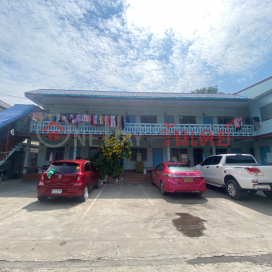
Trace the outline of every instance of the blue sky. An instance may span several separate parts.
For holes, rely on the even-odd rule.
[[[25,99],[21,99],[25,91],[41,88],[51,88],[134,91],[189,92],[194,89],[217,84],[220,90],[227,93],[236,92],[272,75],[272,1],[258,0],[245,1],[197,0],[184,1],[180,0],[155,1],[151,0],[103,1],[72,0],[66,1],[15,1],[1,0],[0,5],[0,98],[8,103],[30,103]]]

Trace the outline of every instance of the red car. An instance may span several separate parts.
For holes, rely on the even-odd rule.
[[[60,161],[53,162],[45,173],[41,174],[40,181],[38,185],[37,190],[38,200],[43,201],[50,197],[79,197],[82,202],[86,202],[88,199],[89,191],[93,188],[98,188],[100,179],[99,172],[91,162],[87,160],[60,160]],[[47,175],[50,170],[55,169],[54,174],[49,178]]]
[[[166,162],[168,163],[161,163],[153,170],[151,174],[151,178],[152,184],[156,185],[160,188],[163,195],[164,195],[168,192],[174,193],[175,192],[188,192],[201,194],[206,191],[206,184],[204,178],[202,174],[192,167],[188,166],[188,164],[184,163]]]

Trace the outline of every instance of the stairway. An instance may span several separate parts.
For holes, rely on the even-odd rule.
[[[132,172],[125,172],[123,175],[123,182],[140,182],[144,183],[145,181],[145,174]]]
[[[23,140],[20,138],[13,137],[7,142],[9,143],[5,144],[1,147],[0,148],[0,166],[17,150],[22,146],[22,144]]]

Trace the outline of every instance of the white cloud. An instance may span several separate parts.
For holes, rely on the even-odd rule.
[[[123,3],[118,1],[94,1],[71,1],[47,2],[41,3],[29,1],[2,1],[0,5],[0,93],[22,96],[22,92],[39,88],[58,88],[137,91],[188,91],[217,83],[217,77],[232,75],[243,81],[271,57],[272,29],[271,25],[272,3],[268,1],[203,1],[199,0],[183,1],[178,0],[156,1],[129,0]],[[13,103],[25,102],[14,98]],[[7,101],[4,97],[0,98]]]

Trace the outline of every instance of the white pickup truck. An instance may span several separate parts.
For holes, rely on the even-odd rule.
[[[260,189],[267,197],[272,198],[272,166],[268,165],[259,165],[253,156],[248,154],[225,154],[223,155],[218,155],[210,156],[200,164],[196,165],[195,168],[203,174],[207,184],[208,184],[220,187],[225,187],[229,196],[234,199],[240,199],[249,192],[255,193]]]

